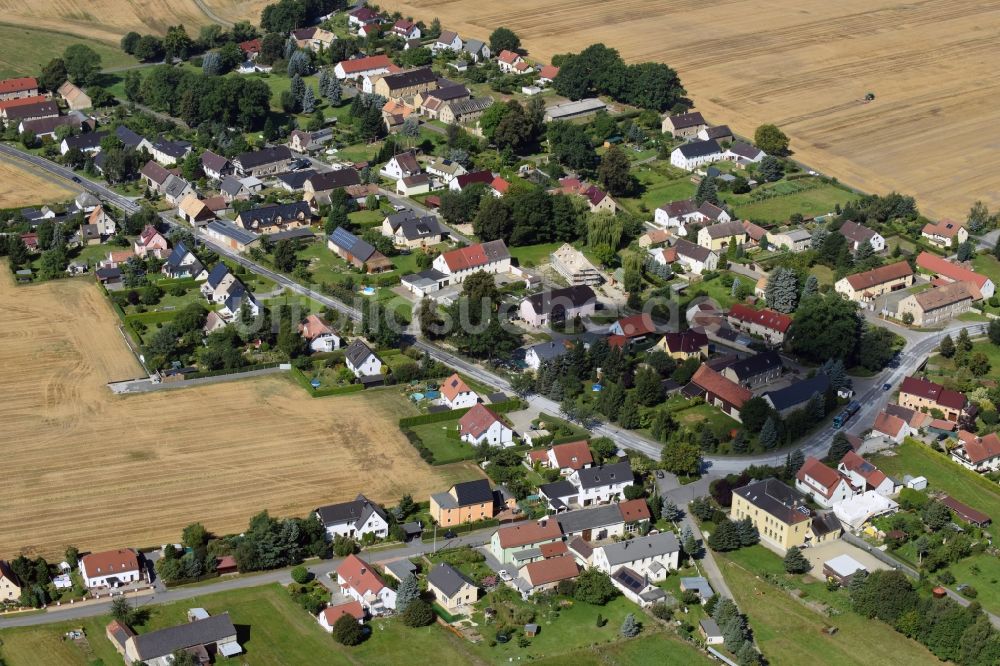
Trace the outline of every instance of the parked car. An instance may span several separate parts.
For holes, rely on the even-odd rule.
[[[506,582],[510,582],[513,578],[508,571],[504,569],[500,569],[499,574],[500,578]]]
[[[892,387],[891,383],[886,383],[882,386],[882,390],[885,391],[889,391]]]

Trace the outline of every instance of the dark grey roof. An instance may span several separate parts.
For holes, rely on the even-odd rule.
[[[680,129],[703,125],[707,124],[700,112],[695,111],[687,113],[675,115],[670,117],[671,123],[675,129]]]
[[[214,289],[220,284],[222,280],[230,271],[227,265],[223,262],[219,261],[208,274],[207,285]]]
[[[475,585],[460,572],[448,564],[442,562],[437,565],[428,573],[427,578],[429,584],[433,584],[436,588],[448,597],[451,597],[458,593],[466,585]]]
[[[400,280],[405,283],[420,288],[427,287],[445,280],[449,279],[450,276],[435,269],[430,268],[418,273],[405,276]]]
[[[355,338],[345,351],[345,359],[350,362],[352,366],[356,368],[362,365],[368,357],[375,354],[360,338]]]
[[[201,161],[203,166],[209,169],[220,173],[229,166],[229,162],[227,158],[219,155],[210,150],[205,150],[201,156]]]
[[[544,342],[528,347],[526,351],[530,350],[534,352],[540,361],[550,360],[561,356],[567,353],[568,349],[562,342],[554,341]]]
[[[219,220],[211,220],[206,228],[232,239],[244,245],[252,242],[258,238],[257,234],[244,229],[233,224],[227,221]]]
[[[125,126],[123,125],[116,128],[115,133],[117,137],[126,147],[135,149],[143,140],[143,137]]]
[[[785,523],[790,524],[798,523],[810,519],[811,513],[804,495],[797,490],[774,478],[769,478],[756,481],[732,491],[756,507],[766,512]]]
[[[679,551],[680,545],[674,533],[670,532],[661,532],[654,535],[649,535],[606,545],[604,551],[610,565],[613,566],[647,558],[657,557]]]
[[[172,174],[170,174],[164,182],[163,185],[163,190],[165,194],[175,198],[178,198],[184,191],[190,187],[190,183],[183,179]]]
[[[428,95],[443,101],[449,101],[469,96],[470,92],[463,84],[453,84],[446,86],[441,86],[441,81],[438,81],[440,87],[438,89],[428,93]]]
[[[780,357],[775,351],[766,351],[747,358],[736,361],[728,366],[736,375],[739,381],[744,381],[757,376],[782,367],[782,362]]]
[[[406,576],[416,574],[418,568],[409,559],[402,559],[387,563],[384,565],[385,569],[401,580],[405,578]],[[414,523],[407,523],[404,527],[404,532],[407,525],[416,524]]]
[[[232,176],[225,176],[222,181],[220,186],[220,190],[232,196],[235,196],[243,190],[245,186],[240,180]]]
[[[183,242],[177,242],[165,263],[169,267],[175,268],[180,266],[183,260],[189,252]]]
[[[40,101],[7,108],[5,112],[8,121],[39,117],[54,117],[59,115],[58,103],[51,101]]]
[[[678,239],[674,246],[678,255],[687,257],[703,263],[708,260],[712,252],[707,248],[683,239]]]
[[[308,179],[314,191],[324,191],[347,187],[351,185],[356,185],[361,183],[360,175],[354,168],[347,168],[316,174]]]
[[[490,503],[493,501],[493,495],[489,480],[484,479],[454,484],[455,496],[460,506],[464,506],[473,504]]]
[[[617,504],[609,504],[596,507],[577,510],[559,514],[555,518],[559,524],[564,534],[570,534],[590,529],[595,529],[623,523],[624,519]]]
[[[830,386],[829,378],[824,374],[819,374],[813,377],[792,384],[782,389],[766,392],[764,395],[776,410],[783,411],[809,401],[814,394],[824,395]]]
[[[325,526],[329,527],[348,523],[362,526],[372,513],[379,515],[384,520],[389,520],[381,507],[371,502],[360,493],[353,501],[319,507],[315,511]]]
[[[171,654],[175,651],[199,645],[209,645],[228,639],[235,640],[237,632],[227,612],[222,614],[160,630],[138,635],[133,640],[140,660],[150,660]]]
[[[298,227],[300,228],[287,229],[274,233],[268,234],[268,239],[275,242],[285,239],[291,240],[298,239],[311,239],[315,238],[315,234],[309,227]]]
[[[296,201],[296,202],[251,209],[241,212],[236,219],[245,229],[260,228],[272,226],[288,220],[298,220],[300,215],[304,217],[304,221],[309,221],[311,217],[309,206],[305,201]]]
[[[370,244],[348,231],[338,226],[328,237],[329,241],[362,262],[366,261],[376,253],[376,249]]]
[[[480,112],[493,105],[494,100],[490,97],[477,97],[479,98],[463,99],[453,101],[448,104],[455,116],[461,116],[466,114]]]
[[[701,157],[717,153],[721,153],[722,151],[718,143],[714,140],[709,140],[705,141],[696,141],[681,145],[678,149],[684,157],[689,158]]]
[[[305,169],[307,170],[289,172],[277,175],[277,179],[289,187],[294,190],[302,189],[305,182],[316,174],[315,169]]]
[[[387,219],[394,233],[401,228],[403,236],[410,241],[441,235],[443,231],[437,218],[432,215],[418,216],[412,211],[407,210],[390,216]]]
[[[65,141],[69,150],[75,148],[82,151],[85,150],[98,148],[103,138],[109,134],[106,132],[89,132],[83,134],[66,137]]]
[[[818,537],[834,532],[836,532],[842,529],[842,525],[840,521],[832,511],[824,513],[819,513],[813,518],[811,527],[814,535]]]
[[[242,169],[250,169],[273,163],[292,159],[292,155],[290,149],[286,146],[281,145],[264,148],[258,151],[250,151],[242,153],[233,160],[239,163]]]
[[[121,270],[117,267],[107,267],[105,268],[98,268],[95,272],[95,276],[101,280],[108,280],[121,277]]]
[[[567,480],[561,480],[540,485],[538,489],[541,494],[550,499],[561,498],[577,495],[579,491],[574,485]]]
[[[727,149],[731,152],[741,157],[751,160],[756,159],[762,151],[758,148],[742,142],[735,142]]]
[[[731,129],[726,125],[722,125],[718,126],[710,127],[706,130],[709,139],[729,138],[733,136]]]
[[[580,484],[583,489],[595,488],[614,484],[627,483],[634,483],[634,474],[628,461],[607,465],[587,468],[578,470]]]
[[[151,144],[154,149],[178,160],[184,157],[191,147],[191,143],[186,141],[174,141],[161,136]]]
[[[584,285],[578,285],[554,290],[546,289],[527,298],[533,309],[537,313],[552,313],[554,308],[560,308],[564,309],[578,308],[596,300],[596,296],[591,287]]]
[[[387,75],[382,79],[388,86],[389,90],[395,90],[428,83],[436,82],[437,76],[430,67],[425,67],[421,68],[413,69],[393,74]]]

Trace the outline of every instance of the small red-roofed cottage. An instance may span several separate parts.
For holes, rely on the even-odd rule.
[[[891,415],[885,412],[880,412],[877,416],[873,425],[872,432],[873,435],[885,437],[897,443],[901,443],[905,437],[909,435],[911,430],[905,421],[897,416]]]
[[[461,439],[475,446],[486,444],[507,448],[514,445],[512,429],[507,426],[494,411],[481,404],[477,404],[459,419],[459,430],[461,434]]]
[[[363,624],[365,616],[365,610],[358,601],[352,601],[334,606],[330,606],[321,611],[318,616],[318,623],[328,632],[332,632],[334,624],[344,615],[348,615],[356,619],[359,624]]]
[[[745,403],[754,396],[751,391],[728,379],[707,365],[702,364],[692,377],[691,381],[684,391],[688,395],[700,395],[707,403],[715,406],[725,413],[740,422],[740,410]]]
[[[352,554],[345,559],[337,569],[337,579],[342,593],[358,602],[367,612],[373,615],[381,615],[396,609],[396,592],[388,587],[380,575],[372,569],[371,565],[360,558]]]
[[[855,490],[844,476],[834,469],[828,467],[814,457],[809,457],[797,473],[795,487],[800,491],[811,496],[816,503],[825,508],[830,508],[835,504],[855,496]]]
[[[479,398],[477,394],[469,388],[457,373],[455,373],[443,381],[440,388],[442,404],[446,405],[451,409],[469,408],[475,406],[478,402]]]
[[[519,575],[528,585],[528,590],[521,593],[525,599],[532,594],[554,588],[560,581],[575,578],[579,573],[579,567],[573,557],[566,556],[544,559],[528,564],[520,569]]]
[[[80,572],[84,585],[88,588],[97,588],[104,587],[115,588],[129,583],[141,581],[143,577],[142,570],[136,552],[131,549],[119,549],[115,550],[89,554],[80,559]]]
[[[543,84],[551,84],[559,73],[559,68],[552,65],[545,65],[540,69],[539,74],[538,83]]]
[[[951,458],[968,469],[978,472],[994,472],[1000,470],[1000,437],[994,432],[981,437],[964,430],[959,430],[959,436],[960,444],[951,451]]]
[[[651,334],[657,333],[656,326],[650,315],[644,314],[631,315],[622,318],[613,323],[609,329],[609,336],[624,336],[630,343],[642,341]]]
[[[515,52],[507,50],[502,50],[497,58],[498,66],[502,72],[509,73],[519,72],[517,65],[524,62],[523,58]]]
[[[862,492],[873,490],[882,495],[887,497],[894,494],[896,489],[894,481],[875,466],[853,451],[848,451],[838,465],[838,472],[847,477],[851,484]]]
[[[498,198],[503,197],[509,191],[510,183],[500,176],[496,176],[490,184],[490,190],[493,195]]]
[[[737,303],[732,305],[727,317],[730,326],[761,338],[772,345],[779,345],[784,342],[786,334],[792,323],[792,318],[787,315],[768,309],[757,310],[744,304]]]
[[[626,524],[625,528],[627,532],[638,532],[642,523],[651,521],[651,515],[649,507],[645,499],[640,498],[633,500],[627,500],[619,503],[618,507]]]
[[[133,250],[136,256],[143,258],[150,254],[161,259],[165,257],[169,248],[169,244],[164,236],[152,225],[146,225],[134,243]]]
[[[586,440],[555,445],[547,450],[547,466],[556,469],[560,469],[562,474],[567,476],[580,469],[584,469],[592,466],[594,462]]]
[[[461,283],[465,278],[474,273],[480,271],[494,274],[507,273],[510,269],[510,254],[503,240],[495,240],[449,251],[441,254],[433,261],[433,268],[449,276],[453,284]]]

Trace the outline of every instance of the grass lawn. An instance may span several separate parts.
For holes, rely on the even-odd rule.
[[[1000,278],[1000,262],[991,254],[988,253],[984,254],[977,254],[972,260],[972,265],[976,271],[987,276],[996,284]]]
[[[530,645],[524,649],[518,646],[520,631],[507,643],[490,647],[489,643],[494,637],[498,624],[487,623],[480,612],[473,613],[473,620],[479,623],[479,630],[485,640],[471,647],[471,651],[487,661],[494,663],[534,659],[553,656],[622,641],[619,630],[626,615],[633,612],[640,621],[646,620],[639,608],[620,595],[603,607],[572,601],[568,606],[528,604],[517,599],[517,603],[534,611],[534,622],[540,626],[539,634],[530,639]],[[503,607],[511,603],[507,601],[497,603],[491,593],[476,605],[480,608],[492,605],[503,616]],[[602,628],[595,625],[598,613],[608,621]]]
[[[533,663],[543,666],[665,666],[684,666],[715,663],[693,646],[672,635],[663,633],[648,635],[644,633],[638,638],[570,653],[556,657],[539,659]]]
[[[894,478],[902,479],[904,475],[923,476],[928,479],[930,489],[944,491],[958,500],[996,519],[1000,519],[1000,487],[987,479],[962,467],[945,456],[914,440],[908,439],[893,451],[897,454],[893,456],[877,456],[873,462],[881,470]],[[989,531],[995,531],[991,525]]]
[[[678,422],[684,425],[692,426],[701,421],[707,421],[712,429],[720,431],[724,430],[729,431],[740,426],[735,420],[721,412],[719,409],[707,404],[701,404],[693,407],[676,412],[673,415]]]
[[[510,248],[510,253],[513,258],[517,259],[518,265],[522,267],[533,267],[544,263],[548,263],[550,254],[560,247],[562,243],[557,242],[553,243],[548,243]]]
[[[756,201],[752,200],[750,195],[741,195],[723,194],[724,199],[734,207],[739,217],[754,220],[780,222],[786,221],[794,213],[800,213],[807,218],[831,212],[838,203],[842,205],[858,198],[858,195],[832,184],[822,184],[806,189],[788,182],[783,181],[772,185],[763,186],[768,189],[786,193],[767,199]]]
[[[36,30],[4,24],[0,24],[0,44],[5,45],[0,55],[0,78],[20,76],[38,76],[41,70],[52,58],[60,56],[67,47],[74,44],[86,44],[101,56],[101,66],[106,69],[131,66],[138,64],[135,59],[114,46],[100,42],[50,30]]]
[[[816,264],[810,268],[809,273],[816,276],[820,284],[820,285],[827,284],[833,285],[834,281],[834,273],[832,269],[824,265]]]
[[[947,359],[937,354],[930,358],[926,375],[935,377],[935,380],[947,386],[952,385],[950,380],[954,375],[956,368],[953,359]],[[984,340],[973,342],[972,353],[983,353],[989,361],[990,369],[982,379],[1000,379],[1000,347]]]
[[[925,648],[881,622],[864,618],[849,611],[832,617],[827,617],[791,597],[788,593],[758,577],[756,569],[747,570],[728,555],[717,556],[720,567],[741,609],[748,614],[757,644],[771,664],[818,664],[833,665],[848,664],[869,665],[873,664],[934,663],[935,659]],[[763,560],[765,570],[773,569],[776,561],[780,566],[780,558],[768,552],[774,562],[768,562],[763,553],[750,554],[750,560],[756,563]],[[832,636],[823,631],[829,625],[839,630]]]
[[[671,167],[665,163],[641,165],[633,171],[643,190],[641,195],[637,198],[624,198],[619,201],[628,210],[634,214],[647,214],[651,219],[654,209],[673,201],[687,199],[694,195],[697,186],[691,182],[690,176]]]
[[[722,280],[722,276],[728,274],[735,278],[737,278],[752,291],[756,283],[750,278],[733,274],[724,271],[719,273],[719,276],[709,280],[692,281],[685,293],[685,301],[681,307],[687,308],[687,303],[702,293],[713,299],[724,309],[728,309],[735,301],[732,295],[732,286],[726,287]]]
[[[957,584],[969,584],[977,590],[978,594],[975,600],[982,604],[985,609],[995,614],[1000,612],[1000,559],[986,554],[978,554],[964,559],[955,564],[950,565],[949,569],[955,576]]]
[[[434,455],[435,463],[442,464],[474,459],[475,451],[472,445],[462,441],[458,437],[457,424],[457,420],[415,426],[411,428],[420,438],[424,444]]]

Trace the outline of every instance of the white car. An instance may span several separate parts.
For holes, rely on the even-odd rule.
[[[513,580],[513,578],[509,572],[504,569],[499,570],[499,575],[502,580],[506,582],[509,582]]]

